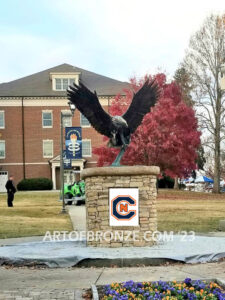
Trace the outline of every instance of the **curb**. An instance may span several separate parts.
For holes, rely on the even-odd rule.
[[[99,297],[97,287],[95,285],[91,285],[92,295],[92,299],[95,300],[99,300]]]

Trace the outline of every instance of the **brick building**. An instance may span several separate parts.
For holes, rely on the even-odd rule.
[[[14,174],[16,184],[23,178],[42,177],[52,178],[54,187],[59,189],[60,157],[60,111],[69,109],[66,96],[66,89],[74,80],[77,84],[79,79],[91,90],[96,90],[101,104],[107,112],[111,101],[116,94],[123,92],[124,89],[129,87],[128,83],[119,81],[78,68],[68,64],[63,64],[47,70],[33,74],[29,76],[6,83],[0,84],[0,191],[4,191],[4,186],[9,174]],[[76,110],[74,117],[69,120],[68,126],[82,126],[82,159],[72,161],[72,168],[65,171],[65,181],[69,182],[74,180],[74,175],[71,169],[79,169],[95,166],[97,158],[92,153],[93,148],[102,144],[102,136],[95,131],[90,125],[87,119]]]

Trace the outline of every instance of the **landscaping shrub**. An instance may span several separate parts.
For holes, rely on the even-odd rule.
[[[47,178],[30,178],[28,179],[24,179],[19,182],[17,186],[17,189],[20,191],[24,191],[41,190],[51,190],[53,186],[52,182],[53,181]]]

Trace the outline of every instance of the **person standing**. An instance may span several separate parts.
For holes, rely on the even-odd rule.
[[[5,186],[7,190],[8,197],[7,199],[8,207],[13,207],[14,193],[15,195],[16,189],[13,182],[13,177],[11,174],[8,181],[7,181]]]

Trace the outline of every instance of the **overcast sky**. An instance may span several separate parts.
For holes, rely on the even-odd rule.
[[[35,1],[29,0],[9,0],[1,1],[0,20],[0,64],[1,68],[0,77],[0,82],[7,82],[63,63],[67,63],[104,75],[121,80],[127,81],[132,76],[142,76],[146,73],[154,73],[160,70],[166,71],[171,77],[182,60],[191,35],[200,27],[205,17],[211,13],[225,13],[225,0],[191,0],[187,1],[177,0],[154,1],[148,0],[42,0]]]

